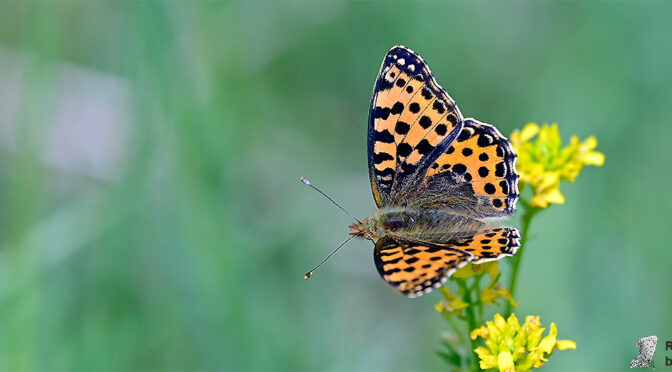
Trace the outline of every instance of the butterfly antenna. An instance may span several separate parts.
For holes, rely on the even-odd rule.
[[[337,203],[331,198],[319,189],[312,184],[309,180],[304,177],[301,177],[300,180],[306,185],[312,188],[321,194],[325,197],[344,212],[349,216],[361,224],[362,222],[347,211],[341,206]]]
[[[314,268],[310,271],[308,272],[304,275],[304,279],[309,279],[316,270],[321,266],[331,257],[342,247],[354,237],[356,235],[352,235],[342,243],[333,251],[321,262]]]

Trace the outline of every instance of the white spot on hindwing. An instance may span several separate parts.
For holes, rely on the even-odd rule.
[[[473,128],[467,127],[465,127],[462,129],[469,133],[469,135],[470,137],[474,135],[475,132]]]

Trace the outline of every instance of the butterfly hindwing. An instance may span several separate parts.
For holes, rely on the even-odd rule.
[[[471,262],[475,264],[483,263],[500,259],[507,256],[514,256],[520,245],[520,235],[516,228],[505,227],[507,228],[500,228],[492,229],[480,234],[478,234],[466,239],[456,239],[449,242],[445,245],[468,252],[474,255],[474,259]]]
[[[478,264],[501,259],[501,258],[514,255],[520,246],[519,240],[520,236],[516,228],[496,228],[472,236],[468,238],[454,239],[445,243],[413,242],[396,238],[386,237],[379,240],[376,245],[374,252],[374,260],[378,271],[382,278],[398,291],[403,294],[410,297],[417,297],[441,286],[454,272],[468,263]]]
[[[392,193],[402,187],[401,180],[411,174],[423,171],[422,165],[430,163],[423,160],[428,156],[435,155],[434,149],[442,143],[449,142],[457,136],[462,126],[462,116],[454,102],[436,81],[424,60],[414,52],[402,46],[395,46],[386,55],[375,83],[370,107],[368,141],[369,173],[375,201],[378,207],[389,204]]]
[[[471,261],[474,256],[463,250],[427,243],[417,243],[389,237],[379,239],[374,250],[374,260],[378,271],[382,278],[396,290],[409,297],[416,297],[428,292],[442,285],[451,274]]]
[[[474,194],[483,204],[492,209],[485,217],[500,217],[512,214],[519,195],[517,184],[519,178],[515,166],[516,155],[510,143],[494,126],[471,119],[464,119],[464,126],[458,136],[430,166],[425,176],[425,180],[429,182],[434,177],[440,177],[447,172],[451,172],[450,176],[460,182],[470,184]]]

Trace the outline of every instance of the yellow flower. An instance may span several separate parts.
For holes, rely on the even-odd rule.
[[[473,264],[469,263],[462,268],[455,272],[451,277],[452,278],[465,279],[473,276],[477,274],[488,273],[492,280],[499,274],[498,266],[496,261],[492,261],[481,264]]]
[[[461,315],[464,309],[470,305],[465,302],[459,297],[452,293],[449,289],[445,287],[441,287],[439,290],[442,294],[446,300],[440,302],[435,305],[435,309],[440,313],[446,315],[454,314]]]
[[[485,304],[496,303],[496,299],[503,298],[509,301],[512,306],[516,307],[520,304],[513,300],[511,293],[507,289],[503,288],[498,288],[496,285],[493,289],[488,288],[484,288],[481,295],[481,302]]]
[[[518,155],[516,166],[520,174],[521,186],[530,185],[534,191],[534,196],[531,201],[532,206],[540,208],[547,208],[551,203],[563,204],[565,199],[559,188],[561,181],[574,182],[584,165],[603,166],[605,159],[604,154],[595,150],[598,143],[596,137],[590,136],[581,143],[577,136],[571,136],[569,144],[563,147],[557,124],[539,126],[534,123],[528,123],[521,131],[515,130],[511,135],[511,142],[515,151]],[[536,135],[536,141],[532,141]]]
[[[493,321],[487,321],[486,325],[472,331],[470,335],[472,340],[482,337],[487,347],[480,346],[473,351],[478,355],[481,369],[497,369],[501,371],[514,371],[523,372],[540,367],[546,362],[554,350],[576,349],[576,344],[570,340],[557,340],[557,326],[552,322],[548,336],[541,338],[545,329],[541,327],[539,316],[527,316],[524,325],[520,325],[514,313],[506,321],[500,314],[496,314]]]

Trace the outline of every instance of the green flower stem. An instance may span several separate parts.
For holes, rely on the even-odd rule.
[[[455,331],[455,334],[458,339],[460,343],[464,343],[466,341],[462,332],[460,332],[461,328],[455,321],[450,313],[443,316],[449,323]]]
[[[482,324],[483,312],[483,305],[481,301],[481,288],[480,283],[482,278],[484,274],[477,274],[474,278],[474,286],[471,288],[475,288],[476,298],[475,303],[471,304],[477,308],[477,317],[476,324]]]
[[[451,315],[452,314],[448,314],[443,316],[449,323],[451,325],[460,344],[461,345],[465,345],[467,340],[465,340],[464,335],[462,331],[462,327],[457,324]],[[458,353],[461,357],[461,363],[460,368],[464,368],[466,362],[467,366],[470,362],[468,355],[466,361],[465,361],[462,354]],[[450,345],[449,349],[454,352],[456,352],[454,348]]]
[[[463,295],[463,299],[466,303],[471,304],[464,310],[466,310],[468,326],[468,332],[477,328],[477,325],[472,301],[471,300],[471,289],[467,286],[466,281],[461,279],[457,281],[459,286],[464,293]],[[469,350],[468,357],[469,364],[472,370],[476,372],[480,370],[479,367],[474,350],[479,346],[476,340],[471,340],[471,337],[469,337],[471,344],[471,349]]]
[[[530,225],[532,219],[538,212],[542,210],[541,208],[535,207],[530,204],[526,201],[521,199],[520,202],[523,207],[524,212],[522,218],[522,227],[520,243],[520,247],[513,259],[513,267],[508,289],[514,299],[515,299],[514,293],[518,275],[518,273],[523,254],[525,251],[525,246],[528,238]],[[512,311],[512,305],[510,301],[506,305],[505,315],[506,319],[510,316]]]

